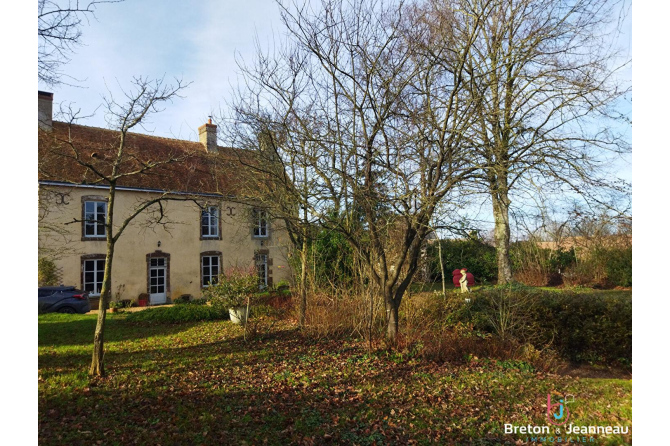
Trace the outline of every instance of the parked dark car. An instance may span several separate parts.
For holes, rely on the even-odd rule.
[[[88,292],[81,291],[72,286],[48,286],[48,287],[38,287],[38,310],[39,314],[53,312],[68,313],[72,314],[77,313],[83,314],[91,311]]]

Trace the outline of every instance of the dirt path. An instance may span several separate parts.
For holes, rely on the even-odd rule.
[[[171,307],[175,305],[173,304],[167,304],[163,305],[157,305],[153,306],[137,307],[124,308],[120,311],[125,312],[133,312],[142,311],[150,308],[167,307]],[[92,310],[85,314],[98,314],[98,310],[96,309],[97,310]],[[110,312],[109,309],[108,312]]]

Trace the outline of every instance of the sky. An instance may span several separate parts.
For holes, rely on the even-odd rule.
[[[250,62],[254,53],[254,38],[256,34],[264,47],[272,44],[273,34],[282,31],[278,6],[274,0],[221,1],[137,0],[126,0],[120,3],[99,4],[94,18],[83,26],[82,44],[71,58],[71,62],[63,67],[65,73],[77,80],[70,83],[77,86],[62,85],[54,87],[39,85],[40,89],[54,92],[55,110],[59,103],[72,103],[86,115],[93,113],[100,104],[108,89],[115,93],[129,86],[133,76],[164,77],[168,81],[177,76],[192,84],[184,92],[184,98],[167,105],[164,111],[155,115],[143,131],[161,136],[192,140],[197,140],[197,128],[206,122],[208,116],[223,107],[237,81],[236,55]],[[629,13],[623,22],[624,33],[618,43],[630,53],[632,20]],[[105,128],[104,113],[100,107],[95,116],[81,123]],[[621,170],[625,178],[630,180],[630,167],[622,163]],[[623,78],[630,79],[632,70],[628,68],[620,72]]]
[[[83,116],[96,112],[94,116],[79,123],[99,127],[106,127],[101,98],[110,91],[116,95],[122,88],[128,89],[133,76],[164,77],[168,84],[176,77],[192,83],[183,93],[184,98],[167,105],[161,113],[155,114],[141,132],[194,141],[198,139],[197,129],[230,98],[231,86],[236,84],[236,54],[248,60],[253,53],[256,33],[262,45],[270,45],[273,30],[279,30],[279,9],[273,0],[221,1],[128,0],[118,3],[97,5],[95,17],[82,27],[82,44],[62,71],[76,80],[63,79],[71,85],[48,86],[40,84],[39,89],[54,92],[54,112],[62,102],[81,109]]]

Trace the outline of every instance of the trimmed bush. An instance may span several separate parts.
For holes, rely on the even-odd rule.
[[[207,305],[191,304],[183,304],[170,307],[151,308],[146,310],[130,313],[126,316],[126,321],[133,322],[166,323],[176,323],[226,319],[229,318],[228,311]]]
[[[504,340],[512,339],[522,343],[529,343],[540,350],[549,346],[566,358],[578,362],[617,362],[629,366],[632,361],[632,295],[590,293],[541,291],[516,285],[486,289],[472,294],[472,302],[468,304],[463,302],[455,313],[455,317],[462,322],[471,324],[475,330],[491,333]]]
[[[571,293],[543,293],[536,320],[542,324],[542,332],[545,337],[544,341],[553,343],[557,350],[572,360],[580,362],[618,362],[628,365],[632,363],[632,296],[602,295],[590,293],[581,294],[575,292]]]

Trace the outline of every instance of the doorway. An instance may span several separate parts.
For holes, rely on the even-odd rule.
[[[169,269],[168,267],[169,257],[150,257],[148,260],[148,282],[149,304],[154,305],[165,304],[167,301],[167,294],[169,290]]]

